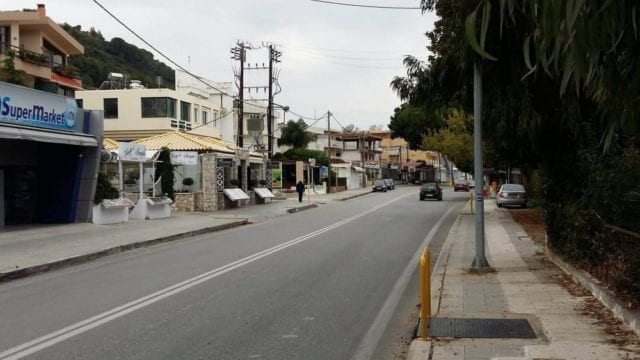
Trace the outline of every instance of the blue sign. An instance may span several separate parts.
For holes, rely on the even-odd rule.
[[[0,82],[0,122],[66,131],[76,131],[77,120],[79,115],[78,108],[75,99],[67,97],[12,85]]]

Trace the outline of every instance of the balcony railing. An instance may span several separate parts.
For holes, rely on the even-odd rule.
[[[54,61],[54,55],[48,54],[42,54],[23,48],[5,44],[6,43],[0,43],[0,54],[7,54],[8,51],[13,51],[16,57],[25,62],[49,68],[57,74],[71,78],[79,78],[78,71],[74,68],[68,65]]]

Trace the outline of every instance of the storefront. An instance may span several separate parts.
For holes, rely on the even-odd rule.
[[[84,111],[78,108],[74,99],[67,97],[0,82],[0,205],[0,225],[13,225],[43,223],[62,223],[85,222],[90,220],[97,169],[99,165],[99,145],[103,132],[102,113]]]

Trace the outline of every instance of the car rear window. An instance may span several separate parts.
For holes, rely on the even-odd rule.
[[[425,189],[431,190],[436,188],[436,184],[434,183],[426,183],[428,184],[424,184],[423,187]]]
[[[518,184],[505,184],[507,185],[503,185],[503,191],[517,191],[524,192],[525,190],[523,186]]]

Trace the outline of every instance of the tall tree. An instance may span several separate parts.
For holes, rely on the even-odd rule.
[[[423,138],[422,147],[425,150],[434,150],[442,153],[454,163],[458,169],[469,174],[473,172],[473,139],[472,135],[473,123],[472,117],[460,110],[455,108],[447,111],[446,120],[446,127],[432,132]]]
[[[297,121],[290,120],[283,128],[281,138],[277,140],[279,145],[289,145],[295,148],[306,148],[308,144],[316,139],[316,135],[305,130],[308,128],[308,127],[304,120],[300,119]]]

